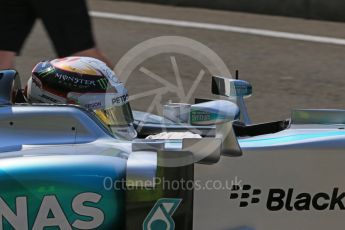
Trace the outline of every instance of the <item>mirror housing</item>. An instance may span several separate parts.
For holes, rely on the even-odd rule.
[[[249,83],[245,81],[236,79],[231,79],[217,76],[213,76],[212,79],[212,93],[219,96],[223,96],[228,98],[228,100],[233,101],[239,106],[241,115],[241,119],[246,125],[250,125],[251,121],[248,114],[246,106],[244,102],[244,98],[249,98],[252,94],[252,85]]]
[[[231,79],[226,78],[217,76],[213,76],[212,79],[212,93],[215,95],[223,96],[231,98],[239,98],[237,97],[243,98],[247,98],[251,96],[252,94],[252,85],[246,81],[243,80]]]

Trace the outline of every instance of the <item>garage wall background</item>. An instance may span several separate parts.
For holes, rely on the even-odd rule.
[[[264,14],[306,18],[309,19],[328,20],[345,22],[345,0],[130,0],[133,1],[146,2],[182,6],[189,6],[216,9],[226,10],[247,12]],[[121,1],[129,1],[127,0],[118,0]]]

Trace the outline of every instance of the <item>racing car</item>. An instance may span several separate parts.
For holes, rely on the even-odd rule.
[[[339,229],[344,225],[345,207],[345,182],[343,178],[345,158],[345,110],[294,110],[289,119],[261,124],[251,124],[243,99],[252,94],[252,86],[246,81],[216,76],[212,77],[212,92],[223,100],[201,100],[185,109],[185,105],[171,104],[166,106],[166,117],[134,111],[134,125],[138,132],[138,137],[132,140],[121,139],[89,108],[68,104],[32,104],[25,101],[21,92],[18,73],[13,70],[0,71],[0,214],[1,222],[0,229],[33,230],[44,229],[163,229],[194,230],[212,229],[221,230],[314,229]],[[199,138],[165,139],[146,138],[164,132],[187,132],[198,134]]]

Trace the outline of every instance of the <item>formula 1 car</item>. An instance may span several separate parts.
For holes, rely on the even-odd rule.
[[[252,88],[248,82],[214,76],[212,80],[212,92],[227,100],[205,101],[190,106],[186,117],[185,105],[167,105],[169,114],[165,117],[134,111],[139,137],[131,142],[119,139],[88,109],[71,105],[26,104],[20,92],[17,72],[10,70],[0,71],[0,229],[34,230],[51,229],[160,229],[196,230],[211,229],[227,230],[308,229],[339,229],[344,225],[345,207],[345,181],[342,176],[345,170],[345,110],[294,110],[290,119],[262,124],[251,124],[242,99],[251,94]],[[190,131],[203,137],[174,140],[145,139],[145,137],[163,132],[181,132]]]

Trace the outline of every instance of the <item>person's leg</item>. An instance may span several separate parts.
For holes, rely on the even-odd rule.
[[[27,36],[31,30],[35,20],[35,16],[30,6],[27,1],[23,0],[0,0],[0,27],[1,31],[0,40],[0,69],[9,69],[14,68],[15,61],[15,57],[20,51],[22,47]]]
[[[85,0],[60,0],[55,3],[51,4],[51,1],[43,0],[31,0],[36,3],[35,7],[37,14],[41,17],[46,28],[54,44],[54,46],[59,57],[65,57],[73,55],[93,57],[101,60],[111,67],[113,67],[113,65],[96,47],[92,31],[91,19],[88,14],[88,9]]]
[[[15,64],[15,59],[16,53],[11,51],[6,51],[0,50],[0,70],[9,69],[13,69]]]

